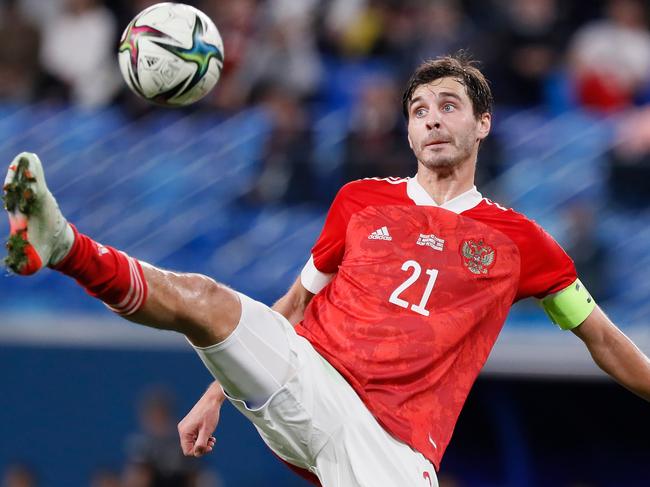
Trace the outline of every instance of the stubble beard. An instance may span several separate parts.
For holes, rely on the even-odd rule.
[[[459,146],[451,142],[449,143],[456,149],[450,154],[438,154],[429,152],[426,148],[422,149],[418,158],[419,162],[423,164],[428,169],[443,174],[452,172],[455,168],[459,166],[465,161],[469,159],[472,153],[472,148],[467,142]]]

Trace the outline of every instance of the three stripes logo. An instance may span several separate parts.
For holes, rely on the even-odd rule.
[[[384,226],[380,228],[371,233],[368,237],[368,239],[373,240],[381,240],[392,241],[392,237],[390,235],[386,226]]]

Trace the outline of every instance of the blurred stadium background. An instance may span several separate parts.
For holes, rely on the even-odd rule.
[[[488,197],[526,213],[547,228],[574,258],[581,277],[602,305],[646,353],[650,353],[650,39],[648,4],[641,0],[580,1],[538,0],[210,0],[190,2],[212,16],[224,39],[227,65],[216,89],[206,100],[186,110],[159,110],[145,105],[124,90],[114,53],[122,27],[151,1],[5,0],[0,3],[0,161],[8,162],[21,150],[37,152],[45,163],[50,186],[66,215],[84,232],[142,259],[169,268],[206,273],[269,304],[281,296],[306,261],[334,192],[347,180],[370,176],[408,176],[415,172],[400,111],[400,91],[413,67],[422,59],[467,48],[477,57],[493,85],[497,104],[492,135],[479,154],[479,189]],[[261,445],[252,428],[229,406],[225,406],[212,457],[187,464],[178,457],[174,427],[211,380],[180,336],[138,329],[115,318],[66,279],[48,271],[31,279],[0,276],[0,473],[3,486],[304,486]],[[554,328],[534,303],[522,303],[513,310],[499,341],[465,408],[442,467],[441,486],[650,486],[649,406],[602,376],[574,336]],[[1,221],[0,234],[8,234],[8,223]]]

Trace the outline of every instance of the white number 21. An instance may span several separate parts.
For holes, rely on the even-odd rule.
[[[401,284],[394,290],[388,301],[403,308],[409,308],[409,303],[398,296],[417,281],[421,273],[421,267],[419,263],[413,260],[408,260],[402,264],[401,270],[406,271],[413,267],[413,273]],[[436,280],[438,275],[438,270],[434,269],[427,269],[425,272],[429,277],[425,290],[419,304],[411,304],[410,309],[424,316],[429,316],[429,312],[425,307],[433,289]]]

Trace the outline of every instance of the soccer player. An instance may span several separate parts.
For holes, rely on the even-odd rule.
[[[412,75],[402,101],[408,125],[408,141],[417,161],[417,176],[404,179],[365,179],[344,185],[330,208],[323,230],[301,275],[273,310],[202,275],[182,274],[159,269],[91,240],[65,221],[47,187],[37,155],[22,153],[11,163],[3,189],[11,225],[8,264],[17,274],[32,274],[48,266],[75,279],[91,294],[131,321],[184,333],[217,381],[178,427],[186,454],[209,452],[214,443],[213,432],[224,396],[251,420],[268,446],[288,464],[310,472],[325,486],[437,486],[436,473],[461,408],[500,331],[513,301],[533,296],[541,300],[552,321],[581,338],[600,367],[627,388],[650,401],[650,361],[604,314],[578,279],[570,258],[548,234],[528,218],[482,197],[473,184],[479,144],[490,132],[492,99],[488,83],[470,61],[456,56],[424,62]]]

